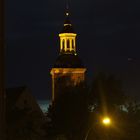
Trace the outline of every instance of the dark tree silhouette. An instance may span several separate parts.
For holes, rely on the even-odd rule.
[[[58,95],[60,95],[53,103],[51,107],[49,108],[48,115],[49,116],[51,120],[51,124],[48,130],[48,135],[59,136],[63,135],[68,139],[73,140],[82,139],[82,137],[84,137],[86,125],[87,125],[88,117],[88,108],[87,97],[88,95],[87,88],[84,83],[80,83],[79,85],[70,85],[66,86],[66,85],[62,88],[62,86],[61,86],[61,90],[58,90],[58,92],[62,92]],[[64,78],[63,77],[64,81],[62,79],[61,80],[61,84],[62,85],[68,81],[65,81],[65,80],[69,80]]]
[[[108,76],[101,74],[95,78],[89,91],[85,84],[81,83],[81,85],[75,86],[69,85],[63,87],[63,82],[69,79],[65,78],[61,79],[60,88],[62,89],[58,91],[60,96],[54,101],[50,107],[47,115],[50,119],[47,131],[49,137],[55,136],[56,140],[60,135],[60,139],[73,140],[84,140],[88,133],[87,140],[139,140],[140,136],[139,132],[140,128],[140,105],[135,102],[128,103],[127,98],[124,94],[122,86],[121,81],[117,79],[113,76]],[[112,120],[111,127],[106,127],[101,124],[101,118],[107,114]]]
[[[104,74],[99,74],[95,79],[92,84],[90,92],[90,104],[94,106],[94,108],[98,108],[100,110],[105,111],[105,109],[110,110],[110,111],[113,110],[119,106],[123,104],[124,104],[125,100],[124,91],[123,93],[122,85],[121,81],[117,79],[112,75],[107,76]]]
[[[95,79],[92,84],[92,85],[89,96],[90,110],[91,110],[90,117],[90,122],[93,131],[90,134],[88,140],[113,140],[111,139],[118,140],[136,140],[140,139],[139,131],[140,127],[140,109],[139,105],[134,102],[128,103],[127,98],[124,94],[122,86],[121,81],[116,79],[114,76],[107,76],[103,74],[99,74]],[[112,118],[112,123],[110,127],[106,128],[100,123],[99,122],[100,116],[105,116],[103,115],[107,115]]]
[[[43,123],[43,116],[36,111],[33,111],[28,108],[18,109],[20,108],[12,108],[14,109],[10,111],[7,116],[7,140],[43,140],[43,134],[40,128],[40,127]]]

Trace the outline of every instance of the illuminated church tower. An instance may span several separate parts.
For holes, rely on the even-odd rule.
[[[69,17],[69,13],[67,9],[66,13],[66,17],[63,28],[59,35],[60,39],[60,52],[58,57],[54,65],[55,66],[51,69],[52,81],[52,101],[53,101],[59,96],[60,92],[57,91],[62,89],[61,88],[60,86],[65,86],[65,87],[70,85],[73,86],[74,86],[84,81],[85,79],[85,75],[86,69],[83,65],[76,52],[76,38],[77,34],[74,32],[73,27],[71,23]],[[63,83],[61,82],[65,79],[68,79]]]

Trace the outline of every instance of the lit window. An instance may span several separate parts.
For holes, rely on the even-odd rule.
[[[67,48],[70,48],[70,42],[71,41],[67,40]]]

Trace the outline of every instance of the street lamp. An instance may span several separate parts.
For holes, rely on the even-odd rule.
[[[102,123],[101,124],[105,126],[110,126],[111,125],[111,121],[110,117],[106,117],[108,116],[102,118]],[[87,132],[86,137],[85,135],[85,140],[87,140],[89,135],[89,134],[93,128],[94,127],[90,127]]]
[[[111,123],[111,119],[109,117],[105,117],[102,119],[102,123],[106,126],[109,126]]]

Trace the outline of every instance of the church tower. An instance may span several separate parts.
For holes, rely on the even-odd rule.
[[[81,60],[79,58],[76,51],[76,38],[77,34],[74,32],[72,24],[70,20],[70,15],[68,9],[68,7],[65,14],[65,17],[66,15],[62,30],[59,35],[60,39],[60,50],[59,55],[55,63],[53,68],[51,69],[52,81],[52,101],[56,100],[59,95],[62,92],[57,92],[62,89],[60,88],[63,87],[71,86],[75,86],[77,85],[85,80],[85,75],[86,69],[83,65]]]

